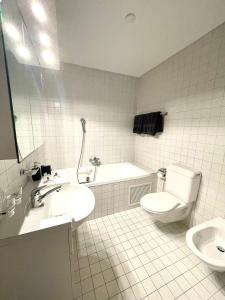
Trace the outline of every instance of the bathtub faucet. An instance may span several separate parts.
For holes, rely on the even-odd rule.
[[[89,160],[90,163],[94,166],[100,166],[101,164],[100,158],[93,156],[95,157],[91,157]]]

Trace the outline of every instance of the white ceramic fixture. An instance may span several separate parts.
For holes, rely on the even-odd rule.
[[[101,165],[97,168],[96,173],[96,177],[94,182],[92,182],[94,173],[94,167],[89,165],[90,166],[81,167],[79,171],[80,180],[85,181],[86,176],[90,176],[91,182],[84,185],[87,186],[94,186],[126,181],[129,180],[133,180],[147,177],[156,172],[152,169],[144,169],[134,164],[127,162],[122,163],[117,163]],[[41,181],[40,186],[47,185],[56,185],[60,184],[60,185],[68,183],[72,183],[77,184],[76,172],[76,168],[69,168],[65,169],[60,169],[52,172],[52,175],[44,176]]]
[[[186,236],[186,241],[188,246],[193,252],[197,257],[207,264],[209,268],[221,272],[225,271],[225,219],[221,218],[216,218],[209,221],[203,223],[199,225],[193,227],[187,231]]]
[[[141,207],[147,211],[153,218],[160,221],[164,223],[168,223],[182,220],[186,218],[190,212],[192,207],[193,202],[195,202],[197,198],[201,177],[201,173],[199,171],[195,171],[183,166],[178,164],[168,165],[166,179],[166,185],[165,192],[153,193],[147,194],[141,199],[140,203]]]
[[[69,221],[71,222],[73,230],[82,224],[91,213],[94,209],[95,205],[95,198],[93,193],[88,187],[70,184],[66,184],[61,187],[60,192],[54,192],[50,194],[43,199],[44,205],[43,207],[35,208],[30,209],[29,214],[25,218],[24,222],[20,231],[20,235],[29,232],[34,231],[48,227],[51,227]],[[42,191],[44,194],[47,190],[47,188]],[[52,188],[51,186],[48,188]]]

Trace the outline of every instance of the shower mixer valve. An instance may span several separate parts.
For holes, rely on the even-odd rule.
[[[93,166],[100,166],[101,164],[100,158],[93,156],[95,157],[90,158],[89,161]]]

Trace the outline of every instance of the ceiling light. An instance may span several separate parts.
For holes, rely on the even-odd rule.
[[[50,65],[54,64],[55,60],[55,56],[53,52],[48,50],[44,50],[43,52],[42,50],[42,56],[45,62]]]
[[[42,32],[39,34],[39,38],[42,45],[48,47],[51,45],[51,41],[49,35],[44,32]]]
[[[125,21],[128,23],[134,23],[136,19],[136,15],[133,13],[128,13],[125,17]]]
[[[31,7],[34,15],[38,21],[42,23],[46,22],[47,18],[46,14],[43,7],[41,3],[37,1],[35,1],[33,2]]]
[[[21,58],[26,59],[24,60],[29,60],[31,56],[29,49],[25,46],[21,45],[17,47],[17,52]]]
[[[4,23],[4,28],[6,32],[9,36],[11,38],[15,41],[19,41],[21,37],[19,32],[18,30],[13,24],[9,23]]]

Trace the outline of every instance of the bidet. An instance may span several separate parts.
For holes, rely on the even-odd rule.
[[[199,225],[193,227],[187,231],[186,236],[186,241],[188,246],[199,259],[206,263],[208,267],[214,270],[221,272],[225,272],[225,219],[221,218],[216,218],[209,221],[203,223]]]

